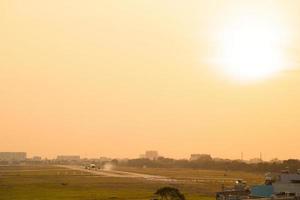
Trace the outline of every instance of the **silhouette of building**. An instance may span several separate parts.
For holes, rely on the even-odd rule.
[[[191,154],[190,159],[191,161],[198,160],[212,160],[212,159],[211,155],[207,154]]]
[[[43,158],[39,156],[36,156],[32,157],[32,160],[35,161],[41,161],[42,159]]]
[[[80,160],[80,156],[78,155],[58,155],[57,158],[57,160],[62,161],[79,161]]]
[[[26,160],[27,156],[27,153],[25,152],[0,152],[0,161],[22,161]]]

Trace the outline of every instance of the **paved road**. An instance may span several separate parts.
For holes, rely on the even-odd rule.
[[[124,171],[112,170],[90,170],[86,169],[83,167],[79,166],[63,165],[59,165],[59,167],[67,168],[68,169],[80,171],[85,172],[96,175],[110,177],[130,178],[142,178],[148,180],[157,181],[172,182],[176,181],[175,179],[171,179],[163,176],[152,175],[139,173],[128,172]]]

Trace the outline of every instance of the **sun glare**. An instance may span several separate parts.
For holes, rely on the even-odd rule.
[[[217,62],[220,67],[232,78],[239,81],[254,81],[267,78],[274,75],[284,69],[284,58],[281,45],[282,33],[282,28],[271,20],[266,20],[251,16],[244,16],[246,17],[241,17],[233,23],[224,28],[221,34],[220,50],[220,54]]]

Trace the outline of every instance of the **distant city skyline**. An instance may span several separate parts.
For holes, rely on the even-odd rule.
[[[181,159],[194,160],[198,158],[210,156],[214,159],[221,159],[242,160],[249,161],[254,160],[258,160],[260,159],[264,161],[268,161],[276,159],[281,160],[294,159],[298,159],[300,158],[292,157],[284,158],[276,157],[268,158],[264,158],[263,154],[260,151],[256,156],[250,157],[242,157],[244,158],[238,157],[221,157],[217,155],[213,155],[208,153],[195,153],[187,154],[186,156],[178,157],[170,155],[166,155],[156,150],[147,150],[143,152],[145,152],[149,154],[147,157],[146,154],[138,154],[131,156],[110,156],[102,154],[88,155],[87,154],[73,153],[67,154],[61,153],[53,155],[45,156],[45,154],[33,154],[29,152],[24,152],[28,158],[36,158],[40,157],[44,159],[46,158],[50,159],[54,159],[62,157],[76,157],[92,159],[106,158],[117,159],[125,159],[130,158],[128,159],[142,158],[157,159],[155,158],[162,157],[168,158]],[[23,153],[23,152],[7,151],[0,152],[0,154],[4,152],[5,153],[11,153],[9,152],[16,153]],[[156,152],[155,154],[151,152]]]

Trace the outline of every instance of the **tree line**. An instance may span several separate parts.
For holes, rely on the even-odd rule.
[[[270,162],[248,163],[244,162],[240,160],[233,160],[225,159],[227,160],[201,159],[196,160],[178,159],[180,160],[168,158],[160,157],[158,159],[152,160],[144,158],[135,159],[131,159],[126,162],[117,162],[115,159],[114,164],[120,166],[135,167],[144,168],[142,167],[161,168],[184,168],[203,169],[226,170],[236,170],[254,172],[279,172],[287,169],[292,172],[296,172],[300,167],[300,161],[295,159],[284,160],[280,162],[276,161],[277,162]]]

